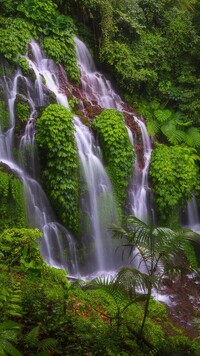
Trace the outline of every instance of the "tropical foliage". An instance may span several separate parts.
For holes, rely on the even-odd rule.
[[[199,158],[194,149],[186,147],[176,146],[168,146],[159,144],[154,150],[152,156],[150,170],[150,175],[152,182],[152,187],[155,197],[155,202],[157,211],[162,222],[166,224],[167,217],[174,214],[180,206],[185,204],[186,201],[191,199],[193,194],[198,193],[199,187],[199,169],[197,163]]]
[[[100,115],[96,117],[92,124],[92,126],[99,135],[100,143],[102,147],[105,161],[109,175],[114,186],[117,199],[119,203],[123,206],[125,202],[126,196],[126,189],[128,186],[128,181],[132,176],[134,159],[134,155],[133,151],[123,119],[122,114],[116,110],[108,109],[103,111]]]
[[[22,184],[19,179],[12,174],[7,167],[0,166],[0,232],[7,228],[18,227],[26,227],[27,222],[26,221],[26,212],[24,200],[24,195],[23,188]]]
[[[77,148],[75,144],[73,118],[68,109],[56,104],[50,104],[44,111],[41,116],[37,121],[37,135],[36,137],[38,145],[42,153],[44,170],[43,175],[44,182],[55,210],[63,223],[76,233],[79,231],[78,189],[78,163]]]
[[[125,238],[124,248],[130,250],[129,255],[131,262],[135,262],[135,264],[138,269],[132,268],[124,268],[118,273],[115,284],[118,285],[128,293],[133,294],[137,289],[142,290],[146,293],[146,302],[144,311],[144,315],[139,333],[142,335],[148,313],[150,300],[153,288],[158,288],[164,276],[169,275],[174,271],[176,272],[180,272],[182,277],[183,272],[188,273],[191,269],[191,261],[183,259],[185,249],[187,248],[185,241],[187,240],[196,242],[200,244],[200,236],[192,231],[182,229],[175,231],[168,228],[150,226],[133,216],[129,216],[126,220],[124,227],[113,226],[112,229],[114,236],[122,239],[122,242]],[[136,301],[134,298],[132,302]],[[182,260],[180,257],[182,254]]]

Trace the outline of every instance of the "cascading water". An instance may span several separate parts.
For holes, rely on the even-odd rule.
[[[0,129],[1,134],[0,145],[0,161],[8,166],[20,179],[23,183],[26,201],[28,223],[29,227],[38,227],[43,233],[43,237],[41,241],[41,251],[48,264],[68,269],[72,273],[77,273],[77,268],[75,250],[75,245],[72,237],[64,227],[57,223],[47,198],[39,183],[28,174],[24,168],[24,164],[17,162],[13,157],[12,151],[14,139],[15,121],[15,104],[17,95],[22,96],[19,89],[21,83],[25,89],[27,95],[23,94],[23,97],[29,105],[31,113],[31,118],[26,118],[29,119],[26,127],[24,137],[23,135],[19,147],[21,152],[19,161],[23,162],[29,158],[25,156],[27,152],[26,148],[29,147],[29,152],[33,151],[34,147],[34,128],[33,124],[36,111],[34,101],[34,89],[28,79],[24,77],[20,71],[17,71],[11,84],[5,76],[3,83],[4,92],[7,94],[10,119],[9,127],[6,130]],[[29,160],[30,170],[32,173],[35,167],[31,167],[34,160]],[[65,253],[69,255],[66,263]]]
[[[87,193],[81,204],[82,211],[82,215],[86,217],[89,222],[89,232],[90,238],[87,236],[82,236],[82,241],[87,252],[88,267],[84,267],[84,271],[91,272],[108,270],[116,268],[113,256],[114,254],[111,244],[111,240],[110,235],[107,230],[108,224],[116,221],[116,212],[111,183],[101,162],[99,156],[99,149],[95,144],[94,139],[89,129],[83,125],[78,117],[74,115],[74,123],[76,131],[75,136],[80,160],[83,179],[87,187]],[[53,92],[59,105],[69,107],[66,95],[61,92],[56,72],[57,68],[51,60],[48,60],[43,57],[39,46],[35,41],[30,44],[34,59],[34,62],[28,58],[29,63],[35,74],[36,80],[35,85],[38,91],[42,91],[39,95],[41,105],[46,99],[44,93],[44,86],[41,79],[44,78],[45,84],[49,91]],[[105,213],[104,209],[106,209],[106,217]]]
[[[35,76],[35,81],[34,85],[18,71],[15,76],[11,90],[7,80],[5,85],[9,100],[10,116],[11,120],[9,129],[5,132],[1,132],[0,139],[1,160],[11,168],[15,174],[19,176],[24,186],[27,204],[27,212],[30,227],[39,227],[43,232],[43,237],[41,243],[41,250],[44,257],[49,264],[68,268],[72,274],[76,274],[78,270],[76,258],[75,244],[72,237],[61,225],[57,223],[46,196],[41,187],[36,180],[37,176],[36,168],[37,164],[34,152],[35,119],[37,115],[37,107],[49,105],[49,95],[53,94],[59,104],[69,108],[67,98],[60,88],[59,77],[59,70],[52,60],[45,59],[37,42],[31,42],[30,47],[32,58],[26,57]],[[87,187],[81,197],[81,204],[83,220],[83,230],[82,243],[87,252],[88,266],[82,269],[85,273],[114,270],[122,263],[117,260],[107,228],[110,223],[116,221],[117,217],[115,204],[113,196],[112,186],[100,159],[99,148],[96,144],[89,128],[82,124],[78,117],[74,115],[74,123],[76,130],[75,136],[77,144],[81,167],[81,178]],[[81,83],[84,94],[91,103],[95,102],[100,108],[112,108],[123,110],[123,101],[113,90],[109,81],[96,70],[94,63],[85,45],[75,37],[78,60],[81,71]],[[151,151],[145,126],[138,118],[134,118],[141,130],[143,139],[145,164],[141,174],[137,175],[131,188],[132,196],[132,212],[140,218],[146,219],[147,213],[146,207],[147,201],[145,193],[148,189],[147,177]],[[30,113],[25,130],[20,142],[20,154],[19,163],[12,158],[13,134],[15,126],[14,108],[17,94],[22,95],[18,90],[18,80],[22,81],[25,88],[24,100],[29,103]],[[139,167],[138,160],[135,167]]]
[[[120,97],[114,92],[109,81],[105,79],[105,77],[97,71],[92,58],[87,48],[83,42],[76,38],[75,37],[76,49],[79,66],[81,70],[81,84],[86,94],[86,98],[91,101],[91,97],[101,108],[113,108],[122,111],[124,106],[124,104]],[[152,208],[150,198],[150,188],[148,184],[148,173],[152,149],[150,140],[144,122],[131,113],[126,111],[126,113],[131,115],[139,127],[142,137],[144,167],[142,169],[138,157],[136,157],[134,172],[134,176],[135,176],[130,185],[129,194],[129,199],[130,211],[133,215],[146,222],[147,222],[152,214]],[[130,141],[134,147],[134,141],[133,136],[130,130],[128,130]]]
[[[87,48],[83,42],[76,37],[75,36],[74,40],[76,44],[76,51],[78,59],[78,63],[81,70],[81,84],[84,90],[86,98],[92,104],[92,101],[97,102],[98,105],[103,108],[114,108],[120,110],[122,109],[122,101],[120,97],[115,93],[111,86],[111,84],[102,74],[97,71],[93,60]]]
[[[144,123],[136,117],[134,116],[135,121],[139,127],[142,135],[142,140],[143,154],[144,166],[145,167],[141,168],[139,160],[137,156],[136,156],[134,172],[135,170],[135,176],[130,185],[129,193],[130,211],[134,216],[147,223],[150,218],[152,214],[152,206],[150,200],[150,195],[151,191],[148,182],[148,174],[151,156],[152,149],[150,139],[148,135],[146,127]],[[135,140],[131,139],[132,145]]]
[[[195,196],[193,196],[191,200],[191,201],[188,202],[187,207],[186,214],[187,228],[188,228],[198,233],[200,233],[200,222],[198,208]]]

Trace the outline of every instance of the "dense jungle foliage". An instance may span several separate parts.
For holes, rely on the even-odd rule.
[[[126,0],[122,2],[112,0],[80,0],[58,1],[48,0],[44,3],[38,0],[28,0],[24,1],[12,0],[6,1],[2,0],[0,4],[1,8],[0,29],[0,48],[2,55],[14,65],[18,64],[24,72],[28,74],[28,66],[25,58],[19,56],[26,53],[28,48],[27,44],[32,38],[39,40],[47,56],[53,58],[56,63],[63,65],[70,80],[78,85],[80,81],[80,72],[76,62],[76,57],[73,36],[77,35],[85,41],[92,51],[100,69],[105,72],[117,86],[120,93],[147,121],[147,125],[150,135],[154,136],[158,141],[168,146],[190,147],[194,149],[193,154],[198,153],[200,144],[199,115],[200,111],[199,98],[200,87],[199,82],[199,21],[200,6],[196,0],[160,0],[156,2],[152,0]],[[183,202],[183,207],[195,192],[193,183],[187,187],[187,198]],[[119,191],[115,183],[116,179],[111,172],[111,178],[116,188],[116,195],[126,196],[125,191]],[[159,196],[159,188],[153,178],[152,184],[155,195]],[[160,195],[160,210],[165,203]],[[176,198],[172,193],[171,200],[176,202]],[[176,151],[182,157],[181,149]],[[172,206],[179,208],[178,202]],[[168,217],[166,224],[171,223]],[[125,202],[124,197],[118,199]],[[153,163],[151,170],[155,167]]]
[[[104,0],[0,0],[0,75],[11,76],[18,66],[26,76],[34,76],[24,56],[29,50],[28,42],[34,39],[40,43],[45,55],[64,67],[71,86],[77,90],[80,83],[80,72],[77,62],[73,36],[77,35],[87,44],[93,54],[99,70],[105,73],[125,101],[144,117],[150,135],[155,137],[150,170],[151,187],[154,194],[157,219],[162,225],[179,228],[179,211],[186,208],[186,203],[193,195],[200,196],[199,156],[200,138],[200,80],[199,76],[200,42],[200,5],[198,0]],[[171,323],[165,306],[156,302],[151,296],[152,290],[157,281],[153,263],[149,275],[139,275],[135,270],[123,271],[117,283],[99,280],[92,284],[77,282],[70,285],[64,271],[48,267],[41,257],[37,244],[41,237],[41,231],[28,229],[22,183],[5,165],[1,164],[0,173],[0,355],[123,355],[200,355],[199,337],[193,341],[186,337],[183,332]],[[81,231],[79,204],[79,167],[74,135],[73,116],[71,111],[56,104],[52,97],[47,108],[38,108],[36,140],[40,154],[41,178],[58,218],[63,224],[77,235]],[[125,126],[123,114],[115,110],[106,110],[100,113],[90,108],[92,124],[82,113],[83,119],[98,136],[105,164],[114,188],[119,206],[125,207],[128,182],[132,174],[134,155]],[[133,231],[132,226],[124,226],[121,235],[130,243],[138,243],[139,253],[143,261],[166,257],[180,247],[182,262],[176,272],[189,272],[193,266],[197,268],[194,251],[188,243],[171,245],[171,237],[178,237],[170,230],[158,230],[145,225],[141,226],[140,240],[132,241],[129,233]],[[15,104],[16,125],[15,139],[17,143],[30,112],[30,108],[23,96],[23,85]],[[2,86],[0,86],[0,117],[2,130],[8,129],[8,109]],[[152,238],[157,232],[166,234],[165,242],[155,251]],[[133,275],[138,277],[140,288],[144,280],[144,295],[132,295],[127,286],[131,284],[131,292],[137,286]],[[72,102],[76,107],[76,100],[70,92]],[[199,310],[195,315],[199,325]]]

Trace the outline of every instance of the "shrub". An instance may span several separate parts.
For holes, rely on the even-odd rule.
[[[37,121],[37,130],[36,139],[39,147],[42,151],[44,160],[43,165],[43,176],[47,191],[54,207],[61,221],[73,231],[78,233],[79,227],[78,191],[78,161],[77,148],[75,142],[74,134],[73,115],[65,108],[56,104],[51,104],[46,108],[41,116]]]
[[[115,110],[111,109],[107,109],[102,112],[99,116],[97,116],[93,122],[92,126],[99,136],[100,140],[100,144],[102,147],[103,154],[107,168],[108,172],[113,183],[117,199],[120,205],[124,206],[126,197],[126,189],[128,186],[128,181],[132,176],[134,159],[134,155],[131,143],[130,142],[123,118],[121,113]]]

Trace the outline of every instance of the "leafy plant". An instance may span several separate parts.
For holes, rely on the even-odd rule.
[[[14,228],[12,229],[4,230],[0,235],[0,245],[2,254],[0,257],[0,261],[1,265],[6,265],[10,268],[19,267],[25,270],[41,270],[45,264],[43,260],[36,242],[42,234],[38,229],[20,229]]]
[[[35,326],[27,335],[26,334],[24,339],[25,347],[25,348],[29,350],[33,350],[37,351],[37,355],[49,355],[49,351],[55,350],[56,345],[57,347],[58,341],[54,338],[45,338],[40,340],[39,338],[40,336],[40,328],[39,326]]]
[[[169,217],[175,213],[174,209],[179,207],[180,205],[184,206],[188,200],[192,198],[192,194],[199,191],[200,186],[199,181],[199,170],[196,162],[199,158],[194,149],[180,146],[167,146],[159,144],[154,150],[151,157],[151,163],[149,172],[152,183],[152,189],[154,193],[156,208],[159,214],[161,220],[164,224]]]
[[[37,121],[37,130],[36,139],[39,147],[44,159],[43,164],[43,176],[46,187],[56,212],[63,223],[76,233],[79,231],[79,220],[78,197],[78,159],[77,148],[75,143],[74,132],[73,117],[69,110],[57,104],[51,104],[43,112],[41,116]]]
[[[116,196],[120,205],[124,206],[125,201],[126,197],[126,189],[128,186],[128,181],[132,176],[134,159],[134,155],[133,151],[123,119],[122,114],[115,110],[111,109],[107,109],[94,119],[92,126],[97,133],[98,133],[107,169],[114,187]]]
[[[22,356],[21,352],[19,352],[13,344],[17,343],[17,341],[20,329],[21,329],[21,325],[13,321],[12,321],[9,320],[2,323],[0,323],[0,354],[3,356],[8,354],[12,356]]]
[[[6,228],[19,227],[26,227],[26,212],[24,198],[23,188],[22,184],[18,178],[14,176],[11,172],[8,172],[6,166],[0,166],[0,225],[0,232]]]
[[[19,55],[25,54],[27,47],[27,43],[32,39],[32,35],[33,27],[29,22],[20,18],[14,18],[9,17],[6,19],[0,18],[1,25],[0,32],[0,50],[4,57],[14,63],[18,61],[17,60]]]
[[[184,255],[184,248],[185,240],[198,242],[200,245],[200,236],[192,231],[181,229],[176,231],[168,228],[149,226],[133,216],[129,216],[126,221],[124,227],[114,226],[111,228],[115,237],[125,239],[126,243],[123,245],[125,249],[129,248],[130,251],[129,256],[131,261],[138,261],[138,269],[132,268],[123,268],[118,275],[118,284],[124,287],[125,290],[133,289],[133,292],[137,287],[147,293],[143,319],[140,330],[140,335],[144,334],[143,333],[146,321],[149,311],[149,305],[153,287],[157,288],[161,282],[163,277],[167,275],[171,275],[172,271],[187,273],[191,268],[190,263],[184,260],[180,263],[180,255]]]
[[[63,33],[62,31],[62,36],[45,37],[42,43],[42,46],[47,56],[51,58],[58,64],[63,64],[66,71],[70,79],[71,80],[78,84],[79,84],[80,80],[80,71],[77,64],[77,59],[75,49],[75,45],[72,34],[66,31],[64,31]]]

